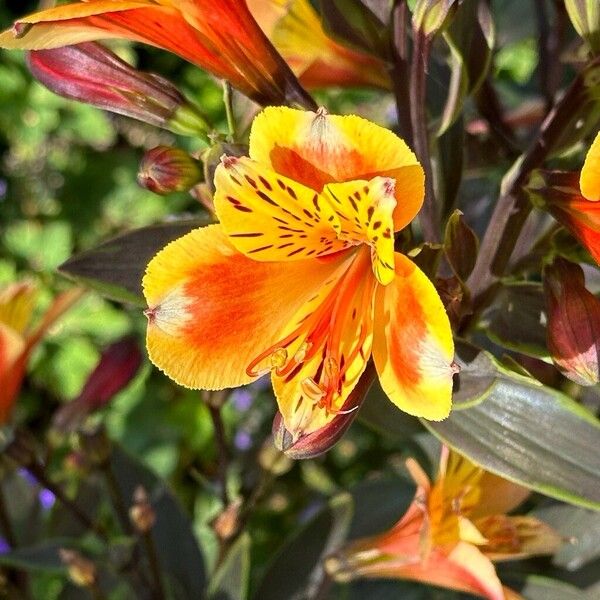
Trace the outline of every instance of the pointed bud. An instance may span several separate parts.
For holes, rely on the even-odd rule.
[[[80,587],[91,587],[95,585],[97,577],[97,571],[94,563],[87,559],[77,552],[72,550],[61,548],[59,551],[60,558],[67,568],[69,577],[74,584]]]
[[[565,6],[574,27],[578,34],[585,39],[593,53],[597,54],[600,53],[600,3],[596,0],[565,0]]]
[[[184,135],[206,138],[209,127],[199,109],[182,95],[171,82],[155,74],[139,72],[102,45],[94,42],[46,50],[33,51],[28,54],[28,65],[33,76],[49,89],[58,95],[90,104],[99,108],[127,116]]]
[[[149,500],[147,492],[143,486],[138,486],[134,493],[134,502],[129,511],[129,516],[132,524],[138,532],[144,534],[150,532],[156,521],[156,514]]]
[[[227,540],[234,536],[238,532],[240,524],[240,510],[243,502],[238,498],[229,504],[216,518],[213,523],[214,531],[221,540]]]
[[[596,385],[600,380],[600,300],[586,289],[583,271],[580,266],[560,258],[544,269],[544,285],[547,307],[547,326],[548,348],[557,367],[565,376],[581,385]]]
[[[459,2],[456,0],[417,0],[413,13],[413,28],[427,37],[432,37],[446,27],[458,7]]]
[[[79,396],[61,407],[55,414],[53,420],[54,427],[60,432],[65,433],[73,431],[81,426],[86,417],[108,404],[116,394],[126,387],[136,374],[142,362],[142,355],[134,338],[126,337],[108,346],[104,351],[96,367],[88,378]]]
[[[182,149],[166,146],[158,146],[146,152],[140,164],[137,179],[140,186],[160,195],[167,195],[171,193],[187,191],[203,179],[202,165]]]

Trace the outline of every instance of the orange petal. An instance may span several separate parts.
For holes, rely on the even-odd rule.
[[[486,515],[508,513],[516,508],[531,494],[531,490],[486,471],[484,471],[479,481],[480,495],[478,504],[472,508],[469,514],[471,518],[474,518]]]
[[[580,186],[582,195],[588,200],[593,201],[600,201],[600,131],[596,137],[586,156],[585,162],[580,175]]]
[[[345,403],[364,371],[371,352],[373,320],[372,304],[376,282],[369,270],[369,252],[363,249],[340,266],[344,272],[334,280],[323,286],[311,301],[303,305],[283,332],[282,339],[289,339],[287,345],[281,344],[286,353],[282,366],[273,372],[272,377],[274,390],[285,426],[295,440],[318,430],[331,422],[345,407]]]
[[[394,256],[393,215],[396,204],[394,194],[395,180],[389,178],[377,177],[370,181],[362,180],[327,185],[324,190],[337,218],[332,224],[336,231],[339,239],[355,244],[366,243],[372,247],[372,261],[373,271],[378,281],[383,285],[390,283],[394,277]]]
[[[397,206],[394,212],[395,230],[402,229],[416,216],[423,202],[424,190],[424,176],[423,171],[415,156],[402,139],[390,131],[358,116],[340,116],[330,115],[322,108],[316,113],[281,107],[267,107],[253,122],[250,140],[250,157],[257,162],[270,166],[277,172],[320,192],[326,184],[360,179],[369,180],[377,176],[395,178],[395,194]]]
[[[396,277],[387,287],[378,286],[375,302],[375,325],[373,345],[373,356],[382,387],[393,403],[406,412],[426,419],[441,420],[449,414],[451,406],[454,346],[449,322],[443,305],[433,285],[420,269],[403,255],[395,253]]]
[[[143,282],[145,296],[149,306],[147,340],[149,356],[156,366],[181,385],[192,388],[215,389],[238,386],[253,380],[246,372],[247,367],[262,350],[271,346],[279,339],[279,335],[294,314],[332,275],[339,266],[339,261],[305,260],[287,264],[259,262],[249,259],[234,249],[219,224],[195,230],[168,245],[154,257],[148,266]]]
[[[0,322],[0,424],[5,423],[7,419],[21,385],[24,374],[26,347],[25,339],[13,329]]]
[[[335,253],[348,247],[351,243],[338,240],[334,226],[338,219],[327,200],[318,193],[247,158],[224,157],[215,174],[216,193],[214,200],[215,208],[220,221],[232,244],[241,252],[258,261],[299,260]]]

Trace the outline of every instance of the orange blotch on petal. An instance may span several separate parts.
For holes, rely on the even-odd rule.
[[[373,356],[383,389],[395,405],[410,414],[432,420],[440,420],[447,417],[451,407],[452,379],[455,369],[453,362],[454,349],[451,328],[443,305],[432,283],[407,257],[395,253],[396,276],[388,286],[378,288],[375,300],[375,326],[373,346]]]

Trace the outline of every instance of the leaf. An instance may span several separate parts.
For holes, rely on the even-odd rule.
[[[542,284],[527,282],[506,284],[499,290],[495,303],[486,316],[489,323],[485,330],[489,338],[500,346],[520,353],[539,358],[548,358],[549,352],[546,343],[546,304]]]
[[[479,242],[477,237],[473,230],[464,222],[463,213],[456,209],[449,219],[445,229],[444,248],[446,257],[454,273],[463,283],[471,273],[475,265],[475,260],[478,252]]]
[[[456,121],[462,110],[466,99],[476,92],[488,73],[490,67],[495,40],[495,30],[489,4],[476,0],[465,0],[460,6],[454,18],[443,34],[450,50],[450,59],[451,77],[448,94],[438,130],[437,135],[442,135]]]
[[[47,540],[37,545],[15,549],[5,554],[0,554],[0,565],[17,568],[27,571],[36,571],[52,573],[65,573],[65,567],[59,556],[59,549],[72,546],[73,540],[66,538],[55,539]]]
[[[456,344],[455,351],[455,360],[460,368],[459,374],[454,378],[453,401],[453,410],[459,410],[483,401],[494,388],[499,376],[498,370],[491,356],[466,342],[458,340]]]
[[[225,559],[217,571],[210,583],[208,592],[210,600],[245,600],[248,596],[248,592],[250,572],[250,562],[251,558],[250,554],[251,542],[250,535],[245,531],[235,543],[230,550]]]
[[[324,27],[327,33],[347,44],[385,59],[388,53],[387,42],[387,29],[375,14],[364,4],[359,0],[319,0],[321,14]]]
[[[600,455],[597,450],[600,443],[600,422],[585,409],[560,392],[544,386],[533,380],[505,370],[488,356],[498,370],[489,387],[477,404],[455,411],[443,422],[422,422],[442,441],[488,471],[552,497],[577,505],[600,510]]]
[[[592,600],[588,596],[585,591],[566,583],[552,579],[535,575],[527,577],[525,585],[520,592],[527,600]]]
[[[141,283],[148,262],[158,251],[171,241],[186,234],[193,229],[208,224],[206,218],[165,223],[142,228],[125,233],[103,243],[98,247],[73,256],[59,267],[59,272],[76,281],[89,286],[105,296],[118,301],[129,302],[144,306]]]
[[[349,494],[341,494],[331,500],[323,510],[284,544],[268,568],[254,595],[254,600],[275,600],[290,599],[300,595],[310,597],[310,590],[318,589],[324,575],[321,559],[343,543],[349,529],[352,512],[352,500]]]
[[[194,536],[191,521],[173,494],[156,475],[117,445],[114,445],[111,457],[111,465],[122,496],[126,502],[132,498],[136,488],[142,485],[148,493],[152,506],[156,513],[156,523],[152,530],[152,534],[157,549],[159,561],[163,569],[182,592],[181,598],[192,600],[204,597],[206,582],[206,570],[203,556]]]

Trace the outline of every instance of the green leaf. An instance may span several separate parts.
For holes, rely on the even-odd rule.
[[[456,120],[463,108],[466,99],[477,91],[485,78],[490,68],[495,39],[495,30],[490,9],[487,3],[476,0],[466,0],[460,6],[453,20],[443,34],[450,51],[449,59],[451,71],[451,78],[446,102],[437,134],[442,135]]]
[[[485,318],[489,323],[485,330],[489,338],[502,347],[527,355],[540,358],[549,358],[549,353],[546,343],[545,313],[546,307],[543,288],[541,284],[530,282],[519,282],[505,285],[498,292],[495,303],[487,314]]]
[[[117,445],[114,445],[111,457],[111,465],[122,496],[126,502],[133,497],[135,489],[141,485],[147,490],[152,506],[156,513],[156,523],[152,530],[152,534],[156,546],[161,567],[182,592],[178,597],[193,600],[204,597],[206,585],[206,575],[204,559],[193,532],[191,521],[174,495],[156,475]]]
[[[527,577],[525,585],[520,592],[523,596],[529,600],[591,600],[591,597],[587,595],[585,591],[566,583],[552,579],[535,575]]]
[[[245,600],[248,596],[248,591],[250,571],[250,554],[251,542],[250,535],[245,531],[232,547],[211,581],[208,590],[210,600]]]
[[[81,253],[72,257],[59,267],[59,272],[78,282],[89,286],[111,299],[142,305],[144,304],[141,283],[147,264],[156,253],[171,241],[186,234],[193,229],[207,224],[207,219],[197,219],[195,220],[175,221],[142,228],[128,232],[110,240],[93,249]]]
[[[475,233],[464,221],[462,212],[456,209],[449,219],[445,229],[444,248],[446,257],[455,275],[464,283],[474,268],[479,245],[478,239]]]
[[[448,418],[441,422],[422,421],[442,441],[488,471],[555,498],[577,505],[600,510],[600,455],[597,450],[600,443],[600,422],[585,409],[560,392],[544,386],[533,380],[505,370],[494,361],[497,371],[491,385],[476,404],[461,410],[454,410]]]
[[[7,553],[0,555],[0,565],[17,568],[27,571],[38,571],[52,573],[65,573],[65,568],[59,556],[59,549],[72,546],[74,540],[66,538],[46,540],[39,544],[29,547],[17,548]]]
[[[459,374],[455,377],[453,395],[453,409],[458,410],[469,407],[482,401],[491,393],[498,380],[499,375],[497,367],[490,355],[463,341],[457,341],[455,349],[455,360],[460,368]]]
[[[352,513],[352,500],[349,494],[342,494],[332,499],[322,511],[285,543],[269,567],[254,596],[254,600],[279,600],[296,597],[310,597],[310,591],[318,589],[324,575],[321,559],[343,543],[349,529]]]

